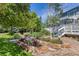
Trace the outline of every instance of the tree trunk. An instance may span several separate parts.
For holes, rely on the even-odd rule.
[[[12,25],[10,28],[10,32],[9,32],[12,36],[14,34]]]
[[[33,29],[31,29],[30,33],[31,31],[31,35],[33,33]]]
[[[12,33],[13,28],[12,25],[10,30]]]
[[[23,35],[24,33],[24,31],[22,27],[20,30],[20,34]]]
[[[50,31],[50,39],[53,39],[52,34]]]

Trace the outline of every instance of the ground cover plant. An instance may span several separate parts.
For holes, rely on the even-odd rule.
[[[20,47],[14,43],[8,41],[12,38],[12,36],[7,34],[7,33],[3,34],[0,34],[0,56],[28,56],[33,55],[29,52],[24,51],[21,47]]]

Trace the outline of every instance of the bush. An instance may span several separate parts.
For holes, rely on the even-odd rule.
[[[25,31],[26,33],[26,29],[22,28],[23,29],[19,29],[19,33],[23,35],[24,33]]]
[[[59,39],[54,39],[46,38],[42,38],[39,40],[47,41],[45,42],[50,42],[56,44],[62,44],[63,42],[58,38]]]
[[[10,31],[9,34],[10,35],[14,35],[14,32]]]
[[[62,44],[63,42],[59,39],[55,39],[51,41],[51,43]]]
[[[32,45],[32,40],[28,40],[25,42],[29,45]]]
[[[50,35],[50,32],[46,30],[42,29],[40,34],[43,35]]]
[[[13,38],[16,39],[20,39],[21,38],[21,34],[15,33],[17,34],[14,34]]]
[[[12,28],[8,30],[10,35],[13,35],[19,31],[16,27],[12,27]]]
[[[40,32],[34,32],[30,33],[30,32],[23,35],[33,36],[31,37],[36,37],[36,38],[41,36]]]
[[[4,33],[5,32],[3,28],[0,28],[0,33]]]
[[[41,36],[40,32],[36,32],[32,33],[32,36],[37,38]]]
[[[37,32],[27,33],[28,35],[38,38],[44,35],[50,35],[50,32],[46,30],[43,29],[39,32]]]

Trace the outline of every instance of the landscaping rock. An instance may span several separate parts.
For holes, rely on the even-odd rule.
[[[62,44],[62,46],[60,47],[65,48],[71,48],[71,45],[69,44]]]
[[[8,40],[13,43],[17,43],[18,39],[11,39],[13,40]]]
[[[48,47],[46,46],[43,46],[36,48],[36,52],[39,54],[46,53],[48,51]]]

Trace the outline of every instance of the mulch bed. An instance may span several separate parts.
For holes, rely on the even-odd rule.
[[[17,46],[18,45],[24,49],[25,50],[29,52],[32,52],[33,55],[37,55],[44,54],[50,51],[55,51],[62,48],[70,48],[72,47],[68,44],[53,44],[49,42],[44,42],[46,41],[39,40],[35,38],[31,39],[32,43],[32,44],[29,45],[27,42],[28,40],[24,38],[21,38],[23,39],[19,39],[17,42]]]

